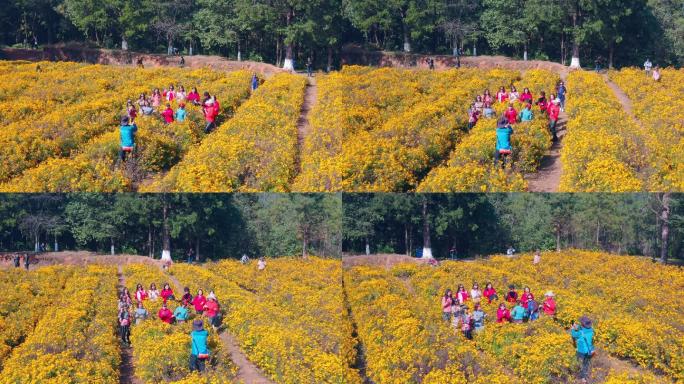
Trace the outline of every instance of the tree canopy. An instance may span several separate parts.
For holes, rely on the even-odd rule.
[[[452,54],[457,47],[465,53],[495,54],[553,60],[566,63],[575,54],[591,65],[597,59],[619,66],[641,64],[648,57],[659,65],[681,65],[684,60],[684,5],[681,1],[663,0],[567,0],[554,1],[532,0],[393,0],[382,2],[371,0],[211,0],[100,0],[17,0],[0,7],[0,45],[27,45],[74,41],[88,42],[103,47],[126,47],[136,50],[156,52],[172,52],[173,47],[184,53],[216,54],[238,58],[260,60],[280,64],[292,59],[301,64],[310,56],[318,66],[331,66],[344,44],[359,44],[369,49],[400,50],[433,54]]]

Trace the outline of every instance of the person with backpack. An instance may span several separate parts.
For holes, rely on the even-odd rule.
[[[142,301],[139,301],[135,312],[134,315],[135,320],[135,324],[138,325],[148,318],[149,314]]]
[[[533,321],[537,320],[539,317],[539,306],[537,302],[532,298],[527,302],[526,315],[526,316],[530,322]]]
[[[124,305],[119,311],[119,317],[118,315],[120,336],[123,343],[127,345],[131,345],[130,336],[130,317],[129,306],[124,304]]]
[[[313,71],[313,65],[312,58],[310,57],[307,58],[306,67],[307,73],[307,77],[312,77]]]
[[[468,305],[461,305],[462,312],[461,317],[461,330],[464,337],[469,340],[472,340],[472,336],[473,320],[472,316],[469,311]]]
[[[476,304],[474,308],[474,310],[472,314],[473,325],[475,332],[476,333],[480,333],[483,329],[484,331],[484,325],[485,317],[487,316],[486,314],[482,309],[480,304]]]
[[[552,141],[554,142],[558,141],[557,132],[557,123],[559,119],[559,114],[561,110],[560,105],[561,101],[557,98],[552,100],[552,104],[548,107],[549,125],[549,129],[552,135]]]
[[[13,261],[15,269],[20,267],[20,258],[19,254],[14,254]]]
[[[595,333],[592,327],[592,320],[586,316],[582,316],[579,320],[579,324],[573,323],[572,327],[570,332],[576,347],[576,355],[581,367],[579,375],[582,383],[586,383],[588,381],[590,374],[590,368],[591,360],[595,354],[595,348],[593,344],[593,340]]]
[[[184,293],[182,297],[181,296],[181,301],[185,302],[189,304],[192,303],[193,299],[193,296],[191,295],[189,287],[184,287]]]
[[[124,115],[121,119],[120,132],[120,142],[119,157],[121,161],[125,161],[129,153],[132,154],[135,149],[135,137],[137,130],[137,125],[134,123],[129,123],[129,117]]]
[[[497,323],[511,322],[511,315],[509,310],[504,302],[501,302],[497,310]]]
[[[494,158],[494,164],[496,165],[502,156],[502,166],[506,167],[505,166],[506,162],[506,157],[510,155],[512,152],[510,141],[510,137],[513,133],[513,130],[510,125],[507,118],[505,116],[501,116],[497,124],[496,133],[496,144]]]
[[[511,311],[511,316],[513,324],[514,323],[523,323],[525,317],[526,311],[524,307],[522,305],[520,300],[517,300],[515,305]]]
[[[251,81],[251,90],[252,92],[256,91],[259,85],[259,80],[256,74],[257,73],[253,73]]]
[[[197,315],[202,315],[206,302],[206,298],[203,294],[203,290],[202,289],[198,289],[198,291],[197,295],[193,298],[191,303],[194,307]]]
[[[180,305],[177,306],[173,313],[173,316],[178,323],[183,323],[187,321],[189,317],[189,312],[187,308],[187,303],[186,301],[182,301]]]
[[[514,285],[509,285],[509,290],[507,294],[506,295],[506,301],[510,303],[514,303],[518,301],[518,294],[516,290]]]
[[[209,358],[209,350],[207,345],[208,333],[203,326],[203,322],[200,318],[193,321],[192,331],[190,335],[191,337],[191,352],[189,362],[189,366],[190,372],[197,371],[202,373],[205,369],[205,363]]]
[[[531,109],[531,104],[527,103],[526,103],[520,113],[518,117],[521,122],[528,122],[533,120],[533,113]]]
[[[483,292],[483,296],[487,298],[488,302],[489,303],[490,303],[495,300],[498,300],[498,297],[496,289],[495,289],[490,281],[486,285],[485,289]]]
[[[451,289],[447,289],[441,299],[442,315],[443,320],[447,322],[451,320],[452,309],[451,307],[454,301]]]
[[[175,113],[175,120],[179,122],[183,122],[185,120],[187,113],[185,109],[185,103],[181,102],[180,102],[178,106],[178,108]]]
[[[546,114],[547,110],[549,104],[547,100],[546,95],[544,91],[540,91],[540,96],[535,103],[539,108],[542,114]]]
[[[204,131],[207,134],[216,128],[215,122],[217,114],[218,114],[214,105],[214,100],[210,98],[204,103],[202,111],[205,117],[206,125]]]
[[[554,298],[555,294],[551,291],[547,291],[545,294],[545,299],[542,305],[544,313],[549,316],[555,316],[556,312],[556,303]]]

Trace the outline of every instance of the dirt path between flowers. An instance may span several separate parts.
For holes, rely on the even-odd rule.
[[[528,191],[545,193],[558,192],[559,188],[562,171],[562,165],[560,157],[563,146],[563,139],[567,131],[567,115],[563,110],[559,115],[559,119],[557,129],[557,135],[559,140],[552,144],[552,145],[543,157],[536,173],[525,175],[528,182]],[[560,72],[561,80],[566,81],[567,72]]]
[[[305,91],[304,100],[297,123],[297,147],[296,167],[297,173],[301,173],[301,163],[302,153],[304,149],[304,143],[306,138],[311,132],[309,117],[311,110],[317,101],[317,89],[315,77],[306,77],[307,83]]]
[[[122,344],[120,350],[121,362],[119,368],[119,372],[120,376],[119,381],[120,384],[143,384],[143,381],[136,377],[135,372],[135,367],[133,361],[133,351],[132,346],[126,346]],[[119,285],[118,288],[119,291],[126,286],[126,281],[123,272],[122,265],[118,265],[117,273]]]
[[[352,336],[356,341],[355,349],[356,353],[355,360],[351,368],[353,368],[357,370],[363,384],[374,384],[374,382],[367,374],[367,370],[366,349],[363,341],[359,338],[358,331],[358,326],[353,316],[353,312],[349,300],[344,278],[342,278],[341,285],[342,283],[343,303],[348,318],[352,326]]]
[[[246,384],[275,384],[275,382],[269,379],[257,366],[252,363],[242,351],[236,338],[224,327],[218,335],[225,349],[229,354],[231,361],[239,368],[236,377],[237,381]],[[166,272],[162,270],[171,281],[177,292],[182,291],[183,286],[176,277]]]
[[[604,80],[618,100],[622,106],[623,109],[626,113],[629,116],[633,119],[635,123],[641,126],[641,123],[634,113],[633,106],[631,101],[627,95],[618,85],[611,81],[608,75],[604,73],[603,78]]]

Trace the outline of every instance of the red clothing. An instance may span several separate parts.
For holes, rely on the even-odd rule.
[[[502,103],[508,100],[509,97],[507,92],[498,91],[496,96],[498,101],[501,103]]]
[[[210,105],[205,105],[203,108],[204,113],[206,121],[209,122],[214,122],[217,114],[218,114],[214,105]]]
[[[174,121],[174,111],[170,108],[165,109],[161,114],[164,119],[164,120],[166,123],[170,123]]]
[[[144,290],[138,290],[140,291],[136,291],[136,300],[139,302],[141,302],[149,298],[146,291]]]
[[[492,104],[493,102],[494,101],[492,96],[490,95],[483,95],[483,102],[486,103]]]
[[[457,298],[459,302],[460,303],[462,304],[466,302],[469,298],[469,296],[467,292],[465,291],[461,291],[457,293]]]
[[[518,295],[516,291],[515,290],[507,292],[506,301],[513,303],[514,303],[517,301],[518,297]]]
[[[204,306],[204,312],[209,318],[216,316],[219,310],[219,306],[217,302],[213,300],[208,300]]]
[[[537,101],[537,105],[538,105],[541,111],[545,113],[548,107],[548,102],[544,99],[545,100],[541,100]]]
[[[510,312],[507,308],[503,309],[499,308],[497,311],[497,323],[509,322],[511,321],[511,317]]]
[[[191,91],[186,97],[188,101],[192,102],[194,101],[199,102],[200,98],[200,96],[198,92],[193,92]]]
[[[169,297],[174,295],[172,289],[162,289],[160,295],[163,299],[165,303],[167,301]]]
[[[491,303],[491,300],[492,296],[496,295],[496,290],[493,288],[486,288],[483,292],[484,297],[486,297],[487,298],[489,303]]]
[[[510,125],[511,124],[515,124],[517,121],[518,112],[513,108],[508,108],[504,113],[504,115],[507,119]]]
[[[173,101],[175,98],[175,91],[169,91],[164,95],[168,101]]]
[[[158,317],[164,322],[170,324],[173,322],[173,314],[170,309],[166,308],[161,308],[158,313]]]
[[[554,103],[555,104],[551,104],[548,108],[548,111],[550,120],[555,121],[557,121],[559,117],[560,110],[560,106],[559,105]]]
[[[198,295],[193,298],[192,303],[192,304],[197,312],[201,311],[203,310],[206,303],[206,298],[202,295]]]
[[[529,293],[523,293],[521,296],[521,303],[524,308],[527,309],[529,301],[534,299],[534,297],[532,293],[531,292]]]
[[[533,97],[531,93],[524,93],[522,94],[521,94],[519,99],[520,99],[521,102],[532,102],[533,98]]]
[[[543,303],[543,310],[545,314],[551,316],[555,315],[556,309],[556,304],[555,300],[551,297],[547,297]]]

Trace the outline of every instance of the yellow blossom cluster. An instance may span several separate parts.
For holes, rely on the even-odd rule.
[[[22,269],[16,269],[0,271],[0,292],[5,292],[0,299],[0,373],[2,370],[3,362],[10,354],[13,348],[17,347],[33,330],[34,325],[40,320],[45,310],[57,299],[67,278],[71,276],[73,269],[68,269],[56,267],[41,268],[40,273],[30,273]]]
[[[647,259],[576,250],[570,250],[559,253],[543,254],[541,264],[532,264],[532,255],[523,255],[513,258],[498,256],[472,263],[445,262],[438,268],[413,265],[399,265],[388,271],[367,267],[353,269],[344,277],[358,282],[347,287],[351,290],[361,290],[359,302],[352,301],[352,310],[358,317],[358,311],[377,315],[384,297],[394,302],[397,296],[406,298],[398,306],[403,309],[406,301],[420,307],[418,321],[432,324],[443,332],[448,332],[448,325],[440,319],[440,297],[448,287],[453,290],[461,283],[469,290],[474,282],[478,282],[482,290],[487,282],[492,282],[502,301],[510,285],[514,285],[520,294],[524,286],[529,286],[537,301],[542,303],[546,291],[554,291],[557,303],[557,314],[554,319],[543,314],[537,322],[520,324],[495,324],[498,301],[491,303],[483,300],[483,309],[487,315],[484,332],[476,334],[474,343],[478,350],[494,358],[523,382],[544,383],[571,380],[578,368],[574,360],[574,347],[566,330],[584,314],[593,319],[597,346],[609,354],[639,366],[638,374],[615,372],[609,374],[610,382],[619,382],[621,377],[629,378],[626,382],[644,382],[657,383],[684,380],[684,348],[681,313],[684,303],[677,291],[684,283],[684,274],[675,267],[663,266]],[[393,339],[388,335],[366,332],[360,327],[359,337],[365,343]],[[390,356],[394,350],[411,350],[411,345],[384,347],[378,352]],[[380,329],[385,332],[399,326],[395,321]],[[437,359],[438,352],[428,352],[430,358]],[[366,300],[374,303],[369,310]],[[453,344],[467,342],[461,339]],[[402,366],[412,366],[408,361]]]
[[[355,340],[352,336],[353,331],[344,302],[344,292],[340,285],[342,270],[340,261],[310,257],[306,259],[286,257],[268,260],[266,270],[258,271],[255,263],[243,265],[236,261],[225,260],[205,267],[182,265],[174,265],[172,272],[182,284],[189,286],[193,292],[202,287],[205,292],[214,290],[225,313],[224,322],[228,329],[238,340],[247,357],[275,382],[291,384],[300,383],[360,383],[361,379],[356,369],[352,368],[356,359]]]
[[[644,189],[644,183],[638,173],[646,164],[644,151],[640,144],[642,136],[639,128],[623,109],[619,101],[600,75],[591,72],[575,71],[569,75],[567,84],[569,97],[566,108],[569,118],[566,135],[564,139],[564,146],[561,151],[562,172],[559,189],[564,192],[620,192],[639,191]]]
[[[238,109],[233,118],[218,127],[217,131],[197,146],[191,148],[181,162],[174,166],[166,176],[157,180],[142,190],[150,192],[167,191],[181,192],[288,191],[295,173],[295,165],[297,154],[297,121],[300,115],[306,82],[304,78],[288,74],[280,74],[275,76],[255,91],[251,98]]]
[[[23,383],[117,383],[119,379],[120,354],[115,333],[117,310],[115,297],[116,277],[114,268],[101,266],[89,266],[87,267],[72,267],[72,275],[65,282],[61,290],[47,307],[34,329],[26,338],[22,344],[12,350],[10,357],[5,362],[0,377],[0,383],[14,384]],[[31,273],[43,273],[40,269]]]
[[[682,90],[681,86],[684,82],[684,70],[666,69],[661,71],[662,77],[660,82],[655,81],[641,70],[633,68],[628,68],[620,71],[612,71],[609,76],[630,98],[636,117],[644,126],[641,131],[644,137],[644,145],[647,149],[648,168],[642,171],[647,177],[649,191],[684,191],[684,101],[679,95]]]
[[[523,177],[525,173],[531,173],[537,169],[544,154],[551,144],[547,117],[537,106],[533,106],[534,119],[530,122],[520,122],[513,127],[514,132],[511,138],[512,155],[505,168],[493,165],[493,161],[496,139],[496,119],[481,118],[472,130],[457,144],[446,164],[432,170],[417,188],[421,192],[502,192],[523,191],[527,189],[527,184]],[[520,93],[525,86],[529,89],[537,97],[541,91],[545,91],[548,98],[559,79],[558,75],[544,70],[529,70],[515,84]],[[503,113],[507,105],[498,103],[494,106],[498,116]],[[518,100],[513,105],[519,113],[523,106]]]
[[[8,192],[124,191],[131,188],[132,180],[168,169],[181,159],[189,148],[203,139],[204,119],[199,108],[187,103],[188,115],[185,122],[177,122],[167,125],[157,118],[140,115],[136,122],[139,127],[134,165],[128,169],[117,162],[119,145],[118,116],[125,113],[126,99],[136,100],[139,93],[150,93],[153,88],[165,84],[185,84],[189,86],[207,87],[220,101],[223,115],[230,117],[234,111],[249,94],[249,72],[239,71],[224,75],[208,70],[185,71],[178,69],[153,70],[127,69],[98,66],[80,66],[76,68],[64,68],[61,76],[74,84],[50,84],[50,89],[63,89],[66,94],[75,88],[80,98],[73,103],[62,101],[53,106],[54,110],[46,115],[13,121],[12,125],[30,128],[20,132],[10,129],[2,136],[13,142],[21,140],[20,145],[7,145],[12,149],[5,152],[7,164],[0,172],[0,179],[5,181],[0,190]],[[36,98],[51,96],[40,93]],[[107,79],[120,79],[121,84]],[[46,62],[46,71],[53,68]],[[175,101],[170,103],[175,110],[177,106]],[[50,70],[50,76],[55,76],[55,70]]]

